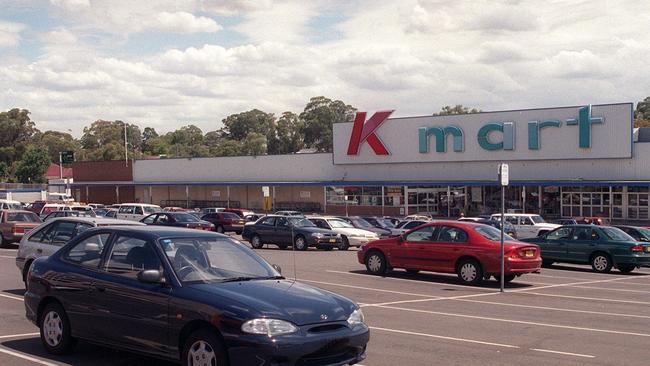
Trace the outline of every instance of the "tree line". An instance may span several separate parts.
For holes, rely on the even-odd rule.
[[[190,123],[170,132],[161,134],[151,127],[140,128],[137,124],[118,120],[114,121],[98,120],[83,129],[83,135],[78,140],[68,133],[56,131],[39,131],[30,117],[29,110],[16,108],[0,114],[0,182],[44,183],[43,174],[52,162],[58,163],[60,151],[74,151],[76,160],[91,161],[124,159],[124,130],[126,125],[128,159],[138,159],[149,156],[164,157],[212,157],[250,155],[274,155],[295,153],[306,148],[316,152],[331,152],[333,123],[353,121],[356,108],[339,100],[318,96],[310,99],[301,113],[287,111],[278,116],[256,109],[230,115],[223,119],[221,128],[204,133],[200,128]],[[637,104],[634,115],[636,127],[650,127],[650,96]],[[476,113],[479,109],[457,105],[442,107],[436,115]]]

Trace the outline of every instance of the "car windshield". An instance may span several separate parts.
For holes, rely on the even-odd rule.
[[[170,261],[175,272],[182,284],[223,282],[281,278],[280,274],[263,259],[249,248],[229,238],[219,238],[191,237],[189,238],[172,238],[160,239],[159,242]]]
[[[179,222],[198,222],[201,221],[194,216],[190,214],[184,213],[173,214],[174,219]]]
[[[8,209],[18,210],[22,209],[22,208],[21,204],[17,203],[6,203]]]
[[[155,213],[162,212],[162,210],[160,207],[154,206],[144,206],[143,209],[145,214],[150,214]]]
[[[355,226],[365,228],[369,228],[374,229],[374,226],[372,225],[367,221],[363,219],[359,218],[360,219],[355,219],[351,220],[355,223]]]
[[[491,226],[484,225],[482,226],[477,226],[473,229],[475,231],[485,238],[492,241],[500,241],[501,231]],[[504,233],[504,240],[515,240],[508,235]]]
[[[19,212],[17,213],[9,213],[7,217],[7,221],[10,222],[41,222],[40,218],[35,214],[30,212]]]
[[[380,219],[377,221],[385,225],[385,227],[390,228],[396,227],[395,226],[392,221],[391,221],[387,219]]]
[[[328,222],[332,228],[353,228],[355,227],[351,224],[342,220],[334,219],[330,220],[328,220]]]
[[[644,228],[637,228],[637,229],[646,239],[650,239],[650,229]]]
[[[545,223],[545,221],[541,216],[537,215],[532,215],[534,216],[530,216],[530,217],[535,224],[544,223]]]
[[[601,231],[607,236],[609,240],[620,241],[637,241],[629,235],[623,231],[617,228],[613,227],[600,227]]]
[[[410,221],[404,221],[400,222],[397,226],[394,227],[398,229],[403,227],[405,224],[409,222]]]
[[[303,218],[289,218],[288,221],[295,227],[312,227],[317,226],[307,219]]]

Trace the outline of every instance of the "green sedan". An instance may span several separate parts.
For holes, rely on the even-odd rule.
[[[534,243],[540,246],[544,266],[549,266],[556,262],[583,264],[591,264],[594,271],[601,273],[607,273],[614,267],[624,273],[628,273],[639,267],[650,265],[650,243],[639,242],[618,228],[606,226],[580,225],[572,225],[570,226],[563,226],[539,237],[523,239],[522,241]]]

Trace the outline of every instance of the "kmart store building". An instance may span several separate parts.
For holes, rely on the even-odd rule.
[[[424,212],[440,217],[494,213],[500,205],[500,188],[497,184],[497,165],[502,162],[510,163],[511,186],[507,188],[506,209],[512,212],[540,213],[549,218],[567,216],[601,216],[630,221],[649,220],[650,146],[643,130],[633,130],[632,103],[615,104],[476,113],[463,115],[390,118],[390,112],[378,112],[372,115],[358,114],[355,123],[335,123],[333,134],[333,153],[246,157],[139,160],[133,163],[133,181],[111,182],[76,182],[75,187],[81,199],[99,186],[134,187],[136,200],[168,206],[204,207],[209,206],[245,207],[260,210],[263,205],[263,187],[269,187],[273,209],[299,209],[310,212],[386,215],[402,215]]]

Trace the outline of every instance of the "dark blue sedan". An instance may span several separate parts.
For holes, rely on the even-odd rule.
[[[347,298],[314,287],[284,279],[276,269],[250,249],[224,235],[187,229],[152,227],[106,227],[88,230],[74,239],[52,256],[35,260],[29,272],[25,302],[27,318],[40,328],[42,344],[52,354],[63,354],[72,351],[77,339],[180,362],[184,365],[342,365],[358,363],[364,359],[369,333],[359,306]]]

